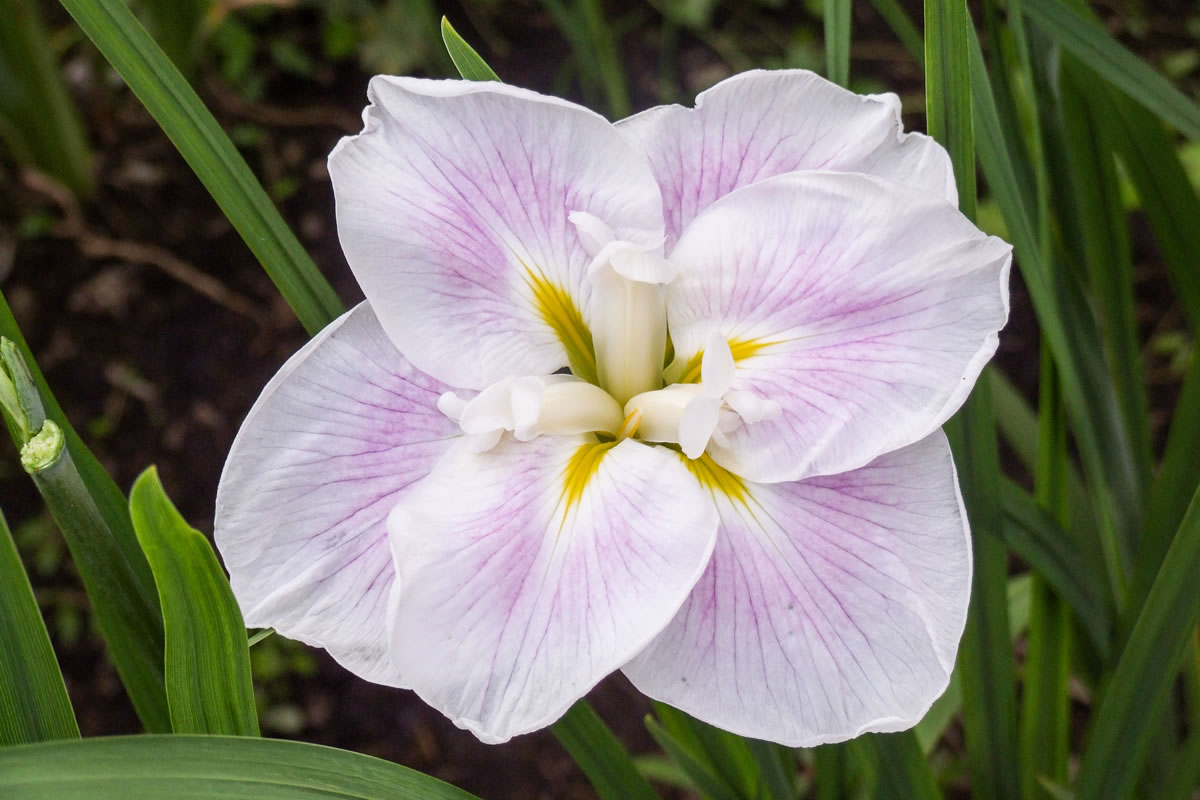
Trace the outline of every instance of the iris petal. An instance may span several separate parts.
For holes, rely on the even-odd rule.
[[[714,544],[717,510],[674,452],[631,441],[600,443],[591,437],[547,436],[520,443],[507,437],[493,451],[479,455],[457,446],[397,508],[388,524],[401,585],[392,614],[393,657],[410,685],[426,701],[486,742],[500,742],[551,723],[598,681],[633,657],[670,621],[704,569]]]
[[[669,325],[678,360],[690,372],[714,330],[731,342],[736,368],[732,390],[749,390],[780,408],[779,415],[731,431],[727,446],[710,446],[715,461],[746,479],[763,482],[787,481],[859,468],[879,455],[922,439],[940,426],[963,402],[998,343],[997,333],[1007,319],[1010,246],[982,233],[949,204],[865,175],[809,172],[778,176],[735,191],[706,210],[685,233],[671,257],[688,266],[666,290]]]
[[[818,170],[868,173],[897,182],[957,205],[956,193],[949,156],[935,141],[921,134],[902,132],[899,102],[895,95],[862,96],[848,91],[814,73],[802,70],[758,71],[747,71],[719,83],[698,96],[695,107],[659,106],[619,122],[617,127],[646,152],[662,189],[669,247],[673,246],[692,219],[712,203],[739,187],[791,171]]]
[[[809,746],[848,739],[865,732],[902,730],[916,723],[947,685],[966,616],[971,570],[969,534],[945,435],[939,432],[916,444],[882,457],[865,467],[841,475],[768,485],[707,479],[722,515],[717,545],[708,569],[671,625],[623,670],[641,691],[728,731],[793,746]]]
[[[585,378],[591,345],[587,325],[589,287],[584,275],[591,259],[567,215],[578,210],[601,220],[622,240],[653,246],[664,238],[659,190],[645,158],[598,115],[575,104],[497,83],[427,80],[379,76],[371,80],[363,133],[341,140],[328,163],[336,195],[339,236],[352,271],[396,346],[420,369],[458,387],[477,390],[513,375],[549,374],[569,364]]]
[[[291,358],[269,383],[243,423],[224,469],[217,496],[215,536],[248,627],[272,627],[286,636],[325,648],[342,664],[365,679],[397,686],[403,681],[391,663],[386,646],[386,602],[395,577],[387,541],[386,517],[408,485],[425,476],[459,434],[458,426],[435,407],[446,386],[413,368],[393,347],[365,302],[335,321]]]

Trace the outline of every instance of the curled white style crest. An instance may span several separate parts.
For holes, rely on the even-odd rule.
[[[738,74],[700,95],[694,108],[657,107],[616,124],[569,102],[500,84],[375,77],[362,133],[342,140],[330,157],[340,241],[367,300],[331,324],[282,367],[245,418],[218,489],[216,537],[247,622],[326,649],[346,668],[371,681],[407,688],[486,742],[499,742],[552,723],[608,673],[621,669],[644,693],[735,733],[802,747],[912,726],[947,685],[966,615],[971,569],[969,533],[942,424],[961,405],[993,351],[1008,312],[1009,245],[980,232],[957,211],[949,159],[932,139],[902,132],[895,96],[857,96],[805,71]]]

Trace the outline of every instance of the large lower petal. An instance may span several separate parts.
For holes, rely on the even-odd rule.
[[[457,436],[458,426],[435,409],[438,397],[447,387],[412,367],[393,347],[365,302],[335,321],[290,359],[269,383],[243,423],[224,468],[217,496],[215,536],[248,627],[273,627],[284,635],[327,649],[344,666],[367,680],[396,685],[402,680],[389,659],[386,644],[387,601],[395,577],[387,539],[386,518],[407,486],[426,475]]]
[[[370,82],[364,132],[342,140],[330,157],[340,239],[349,264],[392,341],[418,368],[456,386],[477,390],[511,375],[548,374],[591,354],[587,321],[589,289],[584,275],[591,260],[568,214],[584,211],[606,224],[616,238],[650,246],[661,242],[663,233],[660,193],[645,159],[598,114],[567,102],[497,83],[427,80],[378,76]]]
[[[670,621],[703,571],[713,548],[717,519],[715,507],[674,452],[629,440],[601,445],[589,437],[542,437],[527,443],[507,438],[494,451],[478,454],[457,446],[397,508],[389,523],[400,584],[392,617],[393,658],[411,688],[457,723],[487,742],[499,742],[552,723],[602,678],[632,658]]]
[[[672,257],[682,265],[681,277],[667,287],[668,321],[678,358],[693,364],[715,330],[729,340],[737,365],[732,390],[748,390],[780,405],[780,416],[744,426],[729,434],[727,446],[710,445],[710,452],[720,464],[750,481],[775,482],[846,471],[929,435],[959,407],[997,346],[997,333],[1007,319],[1010,245],[985,235],[949,204],[865,175],[811,172],[780,176],[740,189],[712,205],[685,233]]]
[[[737,188],[773,176],[797,170],[820,170],[869,173],[957,203],[951,164],[945,150],[927,135],[902,133],[899,102],[895,95],[860,96],[810,72],[802,70],[747,71],[719,83],[697,97],[695,108],[662,105],[619,122],[617,127],[646,152],[662,189],[669,245],[674,243],[693,218],[713,202]]]
[[[739,491],[716,491],[722,521],[711,565],[671,625],[624,670],[640,690],[712,724],[739,734],[804,747],[851,738],[865,732],[904,730],[917,722],[947,685],[967,612],[971,568],[969,536],[949,449],[941,432],[850,473],[784,484],[742,484]]]

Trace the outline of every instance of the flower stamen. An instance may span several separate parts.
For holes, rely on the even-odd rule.
[[[618,431],[616,435],[618,442],[633,436],[636,432],[641,422],[643,415],[643,411],[639,408],[635,408],[625,419],[621,427]]]

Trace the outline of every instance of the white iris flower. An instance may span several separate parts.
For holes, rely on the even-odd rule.
[[[803,747],[913,725],[947,685],[966,616],[971,570],[969,537],[951,456],[940,427],[962,403],[994,349],[1008,310],[1009,245],[983,234],[958,212],[949,159],[931,138],[902,132],[896,97],[854,95],[806,71],[739,74],[701,95],[694,109],[661,106],[613,125],[584,107],[501,84],[377,77],[371,83],[363,133],[343,140],[330,157],[341,243],[368,301],[341,317],[287,362],[253,407],[233,447],[219,489],[216,536],[247,622],[324,648],[367,680],[407,688],[486,742],[500,742],[551,723],[606,675],[620,668],[644,693],[735,733]]]

